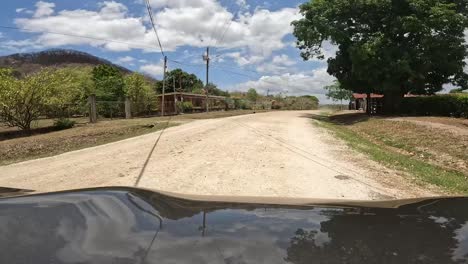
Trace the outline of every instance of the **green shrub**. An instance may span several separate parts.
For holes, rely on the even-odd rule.
[[[178,101],[176,105],[179,112],[183,113],[185,112],[189,112],[193,110],[193,106],[192,102],[184,102]]]
[[[54,122],[54,126],[58,129],[60,130],[72,128],[76,123],[75,121],[65,118],[60,118]]]
[[[441,95],[421,97],[412,97],[404,98],[401,105],[400,110],[400,114],[417,115],[445,116],[456,117],[461,117],[468,118],[468,94],[452,94],[448,95]]]
[[[193,106],[192,102],[183,102],[183,107],[185,111],[191,111],[193,110]]]
[[[243,109],[241,110],[251,109],[251,105],[245,100],[241,99],[234,99],[234,104],[236,109]]]

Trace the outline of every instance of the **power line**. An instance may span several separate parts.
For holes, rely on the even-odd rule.
[[[212,67],[214,67],[224,72],[225,72],[241,76],[252,78],[257,78],[257,77],[241,73],[228,70],[218,66],[219,65],[215,65]]]
[[[174,63],[186,66],[193,67],[205,67],[205,64],[194,64],[186,63],[170,59],[167,59],[170,61]]]
[[[155,25],[152,10],[151,5],[149,1],[150,0],[145,0],[146,5],[148,13],[152,27],[156,35],[159,47],[162,55],[165,56],[161,42],[158,34],[157,29]]]
[[[214,25],[216,26],[212,29],[215,29],[213,30],[211,35],[210,36],[210,40],[215,39],[214,36],[215,38],[215,36],[218,32],[218,25]],[[220,29],[221,29],[225,26],[224,25],[228,23],[228,21],[226,21],[222,26]],[[232,7],[234,3],[235,5],[235,2],[233,1],[231,7]]]
[[[242,6],[240,3],[239,6],[236,12],[233,13],[233,18],[229,20],[229,21],[226,28],[225,29],[222,33],[221,37],[221,41],[219,41],[219,38],[216,38],[215,44],[213,46],[216,50],[216,44],[217,46],[218,42],[221,43],[224,39],[226,33],[230,27],[232,23],[235,18],[236,14],[239,13],[239,12],[242,7]]]
[[[218,65],[215,67],[221,68],[232,69],[236,69],[236,70],[238,69],[242,71],[255,73],[260,75],[260,73],[254,70],[245,69],[240,67],[233,67],[220,64],[216,64]]]

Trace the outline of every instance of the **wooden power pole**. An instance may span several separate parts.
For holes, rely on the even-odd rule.
[[[206,112],[209,112],[209,96],[208,92],[209,76],[209,65],[210,61],[209,52],[209,47],[207,47],[206,51],[206,55],[202,57],[206,62],[206,82],[205,86],[206,100]]]
[[[164,116],[165,114],[165,86],[166,78],[167,60],[167,56],[164,56],[164,60],[163,77],[163,81],[162,94],[161,111],[161,115]]]
[[[177,101],[176,85],[176,83],[175,76],[172,76],[173,81],[173,85],[174,99],[174,110],[175,114],[178,114]]]

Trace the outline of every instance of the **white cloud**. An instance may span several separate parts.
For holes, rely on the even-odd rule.
[[[159,64],[149,64],[143,65],[140,67],[140,71],[154,77],[162,77],[163,75],[163,67],[164,69],[162,62]]]
[[[262,9],[257,9],[252,12],[246,11],[239,14],[232,14],[216,0],[152,0],[155,20],[162,44],[166,51],[173,51],[181,46],[203,47],[216,44],[217,48],[221,50],[230,49],[242,49],[244,57],[256,57],[267,58],[276,50],[281,49],[287,45],[283,42],[283,38],[292,32],[291,21],[299,17],[297,8],[285,8],[274,11]],[[87,45],[103,47],[113,51],[124,51],[136,48],[156,52],[155,46],[156,38],[154,33],[143,17],[133,17],[124,4],[113,1],[105,1],[99,5],[99,10],[94,11],[82,9],[54,11],[55,4],[41,1],[36,4],[35,14],[30,18],[19,18],[14,21],[19,27],[40,32],[48,31],[64,33],[72,33],[76,35],[104,39],[111,39],[119,42],[138,43],[140,47],[119,43],[107,43],[103,41],[43,33],[38,37],[38,41],[44,46],[51,47],[66,45]]]
[[[0,47],[3,49],[14,52],[26,52],[37,49],[42,49],[45,47],[39,43],[35,40],[30,39],[18,40],[10,40],[3,38],[1,42],[0,43]]]
[[[14,11],[16,11],[16,13],[20,13],[26,10],[26,8],[18,8]]]
[[[119,57],[117,60],[117,62],[122,63],[127,63],[132,62],[136,59],[130,56],[125,56],[123,57]]]
[[[247,65],[254,64],[258,63],[264,60],[264,57],[262,56],[252,55],[248,56],[245,52],[231,52],[223,55],[223,57],[227,57],[233,59],[239,66],[243,66]]]
[[[296,62],[290,59],[286,54],[281,54],[283,55],[274,56],[272,60],[272,63],[280,65],[289,66],[296,64]]]
[[[278,55],[273,57],[271,61],[265,62],[256,67],[257,71],[262,73],[273,74],[283,74],[283,73],[295,71],[295,70],[296,69],[292,66],[296,64],[296,62],[290,59],[286,54],[281,54],[283,55]]]
[[[33,17],[38,18],[51,15],[54,13],[54,9],[55,5],[54,3],[40,1],[38,2],[37,2],[35,6],[37,8],[33,16]]]
[[[296,95],[317,95],[321,101],[324,101],[326,92],[323,88],[331,83],[336,79],[327,73],[326,68],[322,68],[316,69],[310,72],[306,72],[294,74],[286,73],[281,75],[271,76],[262,76],[259,80],[245,82],[231,87],[230,90],[246,91],[250,88],[254,88],[261,93],[265,94],[268,92],[271,94]]]
[[[15,23],[20,27],[39,32],[44,31],[72,34],[80,36],[85,36],[102,39],[110,39],[119,42],[132,42],[147,44],[151,41],[156,41],[155,37],[148,33],[140,18],[127,17],[127,8],[122,4],[114,2],[103,2],[99,11],[89,11],[81,9],[60,11],[57,15],[35,18],[24,18],[16,19]],[[128,44],[109,42],[91,39],[45,33],[43,33],[38,37],[38,41],[45,46],[49,47],[53,47],[65,45],[82,45],[87,44],[93,46],[100,46],[113,51],[125,51],[130,49]]]

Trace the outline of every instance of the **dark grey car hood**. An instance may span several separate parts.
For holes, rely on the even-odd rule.
[[[437,198],[415,201],[405,201],[398,208],[380,208],[386,204],[346,202],[310,205],[283,205],[267,203],[260,199],[260,204],[250,203],[199,201],[184,199],[146,190],[127,188],[99,188],[66,192],[0,199],[0,263],[225,263],[468,263],[468,198]],[[395,207],[395,201],[388,203],[389,207]]]

